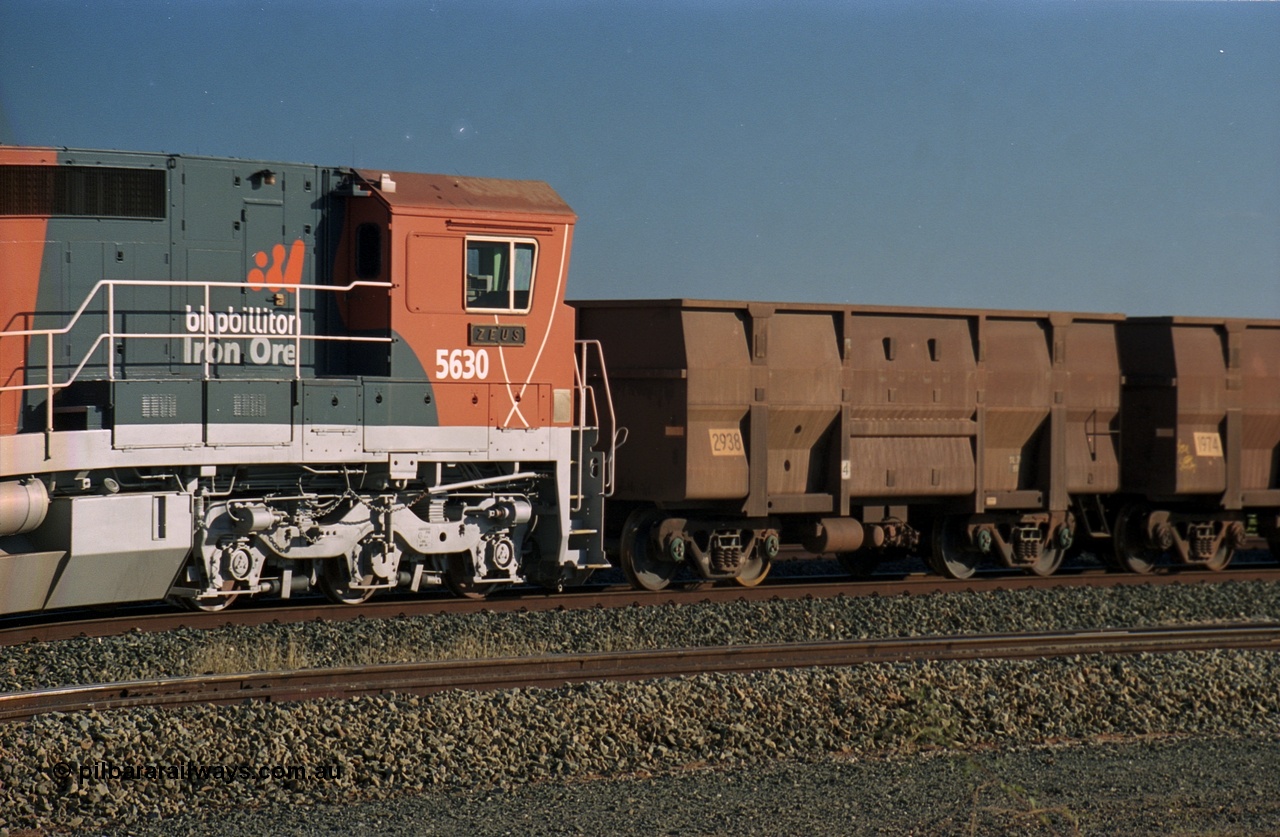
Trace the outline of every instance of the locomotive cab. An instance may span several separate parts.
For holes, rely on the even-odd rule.
[[[348,199],[345,244],[336,261],[336,283],[375,278],[390,282],[390,288],[366,288],[348,297],[342,310],[348,328],[361,333],[390,333],[392,340],[383,356],[366,361],[366,368],[382,367],[389,378],[430,380],[440,424],[517,431],[570,424],[573,416],[573,314],[563,303],[574,214],[546,184],[404,173],[385,174],[363,173]]]

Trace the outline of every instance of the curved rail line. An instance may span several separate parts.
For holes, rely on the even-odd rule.
[[[1280,650],[1280,622],[1186,627],[1040,633],[875,639],[787,644],[627,651],[480,660],[387,664],[371,666],[150,679],[109,684],[63,687],[0,695],[0,721],[22,721],[43,713],[114,709],[141,706],[171,707],[198,704],[234,704],[251,700],[277,702],[399,693],[425,694],[452,689],[486,690],[525,687],[549,687],[596,680],[632,680],[684,676],[707,672],[746,672],[773,669],[854,665],[877,662],[1003,658],[1035,658],[1088,654],[1162,653],[1230,648]]]
[[[901,576],[882,576],[864,580],[810,576],[771,580],[751,589],[736,585],[670,589],[654,595],[625,586],[590,588],[558,593],[538,588],[521,588],[503,591],[481,601],[442,596],[423,598],[399,597],[373,600],[357,606],[330,604],[321,600],[296,601],[289,605],[251,606],[208,614],[152,605],[118,611],[107,617],[82,618],[78,613],[62,621],[15,620],[19,624],[7,626],[0,620],[0,647],[81,637],[107,637],[135,631],[159,632],[181,628],[211,629],[229,626],[254,626],[315,621],[346,621],[360,618],[380,619],[454,613],[566,610],[660,605],[915,595],[976,591],[1239,582],[1280,582],[1280,567],[1270,564],[1211,573],[1190,570],[1144,575],[1111,572],[1101,569],[1065,570],[1046,578],[1019,572],[992,572],[962,582],[924,573]]]

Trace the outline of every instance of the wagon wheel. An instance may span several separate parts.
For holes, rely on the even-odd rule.
[[[479,583],[475,581],[469,553],[460,552],[446,556],[446,567],[444,575],[445,584],[456,597],[467,599],[484,599],[497,587],[501,585]]]
[[[1231,562],[1234,557],[1236,550],[1235,544],[1244,542],[1245,533],[1243,523],[1236,522],[1227,524],[1227,529],[1218,548],[1213,557],[1202,565],[1208,571],[1219,571],[1225,569]]]
[[[1073,517],[1069,515],[1066,523],[1052,530],[1049,539],[1049,543],[1042,548],[1041,554],[1037,560],[1027,568],[1032,573],[1041,577],[1047,577],[1053,575],[1061,566],[1067,553],[1075,547],[1073,529]]]
[[[1040,557],[1033,563],[1027,566],[1027,570],[1031,573],[1041,577],[1047,577],[1052,575],[1061,567],[1067,550],[1054,545],[1043,548]]]
[[[1116,561],[1121,569],[1140,574],[1151,573],[1160,561],[1164,551],[1147,546],[1141,523],[1147,511],[1142,507],[1135,505],[1126,506],[1119,514],[1113,532]]]
[[[734,580],[740,585],[746,587],[754,587],[759,585],[769,574],[771,567],[771,561],[762,554],[759,544],[752,550],[750,555],[743,563],[739,573]]]
[[[358,605],[368,600],[375,590],[354,588],[350,585],[352,581],[346,559],[340,558],[323,560],[319,569],[318,578],[321,591],[329,601],[337,604]],[[362,583],[369,583],[372,578],[366,577]]]
[[[843,569],[856,579],[866,579],[871,577],[880,562],[880,555],[869,551],[837,553],[836,557]]]
[[[620,552],[620,562],[623,570],[634,587],[657,592],[667,587],[677,572],[679,565],[661,559],[654,548],[649,536],[654,526],[662,520],[663,514],[655,509],[640,509],[631,513],[624,524],[621,535]]]
[[[960,524],[963,518],[951,517],[942,517],[935,523],[932,540],[931,565],[938,574],[955,579],[966,579],[973,576],[982,558],[981,553],[966,551],[961,548],[961,533]]]
[[[1203,564],[1204,569],[1212,571],[1219,571],[1225,569],[1231,562],[1234,556],[1235,549],[1224,543],[1218,548],[1213,558]]]

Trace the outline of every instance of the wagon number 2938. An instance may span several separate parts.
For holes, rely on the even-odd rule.
[[[740,429],[713,429],[709,429],[712,456],[737,456],[744,455],[744,450],[742,437]]]
[[[485,379],[489,371],[489,357],[486,349],[438,349],[436,353],[436,379],[441,380],[456,380]]]

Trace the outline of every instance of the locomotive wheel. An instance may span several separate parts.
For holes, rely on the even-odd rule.
[[[1113,535],[1116,561],[1120,568],[1127,571],[1142,574],[1152,573],[1164,553],[1160,550],[1147,547],[1140,523],[1145,516],[1145,509],[1139,506],[1128,506],[1122,510],[1118,516]]]
[[[678,565],[672,562],[663,561],[656,553],[648,535],[654,526],[662,520],[663,514],[655,509],[639,509],[629,515],[622,529],[619,557],[622,569],[634,587],[657,592],[666,588],[677,573]]]
[[[965,551],[961,547],[960,518],[950,517],[942,517],[935,524],[932,541],[931,566],[940,574],[953,579],[966,579],[973,576],[983,557],[978,553]]]
[[[445,584],[456,597],[467,599],[482,599],[488,596],[498,585],[477,583],[474,579],[470,563],[469,555],[465,553],[456,553],[448,556],[446,570],[444,574]]]
[[[175,600],[182,606],[193,611],[208,613],[215,613],[220,612],[228,608],[239,598],[239,593],[220,597],[203,599],[184,597]]]
[[[319,585],[322,592],[329,601],[336,604],[357,605],[367,601],[373,594],[373,590],[353,589],[350,585],[351,579],[344,559],[331,559],[323,561],[319,573]]]
[[[843,569],[856,579],[869,579],[880,562],[880,556],[869,551],[850,552],[838,553],[836,557]]]
[[[759,585],[769,574],[771,567],[771,561],[760,554],[759,548],[753,550],[751,556],[743,565],[739,574],[734,580],[740,585],[746,587],[754,587]]]

